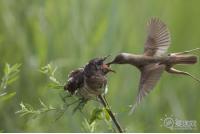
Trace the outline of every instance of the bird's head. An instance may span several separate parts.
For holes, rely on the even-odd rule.
[[[106,64],[109,66],[112,64],[125,64],[127,61],[129,57],[129,54],[127,53],[121,53],[117,55],[114,59],[114,60]]]
[[[116,72],[113,70],[106,64],[103,62],[110,56],[107,56],[102,58],[97,58],[90,60],[88,64],[86,65],[84,70],[85,70],[86,73],[90,75],[90,74],[92,75],[98,73],[103,74],[101,75],[105,75],[110,72]]]

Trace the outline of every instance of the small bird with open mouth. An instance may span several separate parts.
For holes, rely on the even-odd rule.
[[[130,112],[131,114],[135,109],[136,107],[147,94],[153,89],[160,78],[162,73],[165,71],[169,72],[167,73],[178,74],[187,75],[200,82],[200,80],[193,76],[187,72],[181,71],[174,68],[173,67],[174,65],[179,64],[195,64],[197,61],[197,57],[193,55],[187,54],[195,50],[199,50],[200,48],[197,48],[192,50],[176,53],[171,53],[167,55],[164,53],[166,53],[168,48],[171,43],[170,33],[167,27],[164,22],[163,22],[157,18],[151,18],[148,22],[148,34],[144,47],[144,53],[140,55],[133,54],[127,53],[121,53],[114,58],[114,60],[109,63],[107,63],[107,65],[116,64],[130,64],[136,67],[140,70],[141,74],[139,85],[139,91],[137,97],[136,103],[133,106]]]
[[[107,89],[107,81],[106,74],[110,72],[114,72],[108,65],[104,64],[104,62],[107,58],[109,56],[107,56],[103,58],[97,58],[90,60],[88,64],[83,68],[81,68],[74,70],[68,75],[68,79],[67,83],[64,88],[65,90],[69,91],[72,95],[74,94],[86,100],[92,99],[96,99],[97,96],[103,94],[105,94]]]
[[[110,107],[105,97],[105,95],[107,91],[107,79],[106,74],[108,74],[110,72],[116,72],[110,68],[107,64],[104,64],[104,61],[109,57],[107,56],[103,58],[97,58],[90,60],[88,64],[86,64],[84,68],[81,68],[74,70],[69,74],[67,83],[64,87],[64,89],[68,91],[71,95],[75,95],[79,97],[80,97],[81,102],[80,100],[78,107],[77,105],[77,109],[81,103],[82,104],[84,105],[88,100],[98,100],[104,107],[110,116],[117,128],[119,132],[124,132],[124,131],[119,124],[119,123],[112,112]]]

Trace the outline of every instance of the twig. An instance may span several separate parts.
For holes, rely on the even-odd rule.
[[[98,97],[102,103],[106,110],[110,116],[115,125],[120,133],[123,133],[124,132],[121,126],[117,120],[115,116],[111,110],[110,106],[109,105],[106,100],[106,98],[101,95],[98,96]]]

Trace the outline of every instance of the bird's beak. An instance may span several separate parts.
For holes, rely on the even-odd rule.
[[[114,61],[112,61],[110,62],[105,64],[110,67],[110,65],[114,63]]]
[[[103,64],[102,67],[102,69],[105,69],[106,71],[116,73],[116,71],[112,70],[107,64]]]

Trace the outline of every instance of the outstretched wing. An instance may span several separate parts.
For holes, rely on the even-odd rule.
[[[148,95],[149,92],[153,89],[160,78],[165,68],[165,65],[155,64],[152,64],[148,65],[144,66],[144,67],[141,72],[141,76],[139,86],[139,90],[136,101],[132,108],[130,112],[130,115],[134,111],[136,107],[146,95]]]
[[[148,29],[148,35],[145,43],[144,50],[144,55],[149,56],[160,56],[166,53],[169,46],[171,42],[170,33],[166,25],[162,21],[157,18],[152,18],[148,21],[147,25]]]

